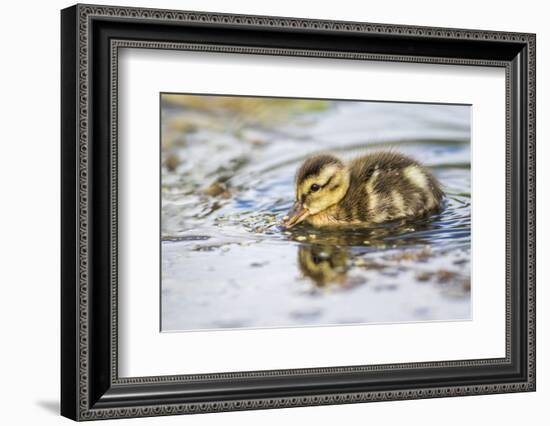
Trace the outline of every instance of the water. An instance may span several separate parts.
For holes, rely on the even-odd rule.
[[[162,111],[162,265],[161,318],[163,331],[246,328],[470,319],[470,111],[468,106],[392,103],[284,101],[242,98],[164,96]],[[431,168],[444,187],[446,198],[443,211],[428,218],[404,224],[391,224],[369,229],[330,230],[299,226],[287,232],[279,224],[291,206],[294,194],[293,179],[297,167],[307,155],[327,150],[344,159],[375,149],[393,149],[412,156]]]

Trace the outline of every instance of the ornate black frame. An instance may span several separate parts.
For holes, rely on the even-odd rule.
[[[535,35],[530,34],[237,15],[82,5],[78,5],[62,10],[62,94],[62,185],[61,386],[61,414],[75,420],[160,415],[467,395],[535,390]],[[185,376],[119,378],[117,364],[117,56],[120,47],[199,50],[272,55],[292,55],[363,60],[438,63],[503,67],[506,71],[507,134],[506,195],[506,288],[506,358],[366,366],[331,367],[316,369],[263,371]]]

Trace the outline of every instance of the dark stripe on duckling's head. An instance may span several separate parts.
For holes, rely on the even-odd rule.
[[[298,184],[304,181],[310,177],[319,175],[323,167],[327,165],[332,164],[343,166],[343,163],[337,158],[331,155],[325,154],[320,154],[306,159],[302,165],[298,170],[296,174],[296,181]]]

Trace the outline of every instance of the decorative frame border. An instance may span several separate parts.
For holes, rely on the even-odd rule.
[[[77,348],[76,378],[77,406],[65,410],[66,415],[79,420],[87,420],[118,417],[130,417],[331,404],[454,396],[524,391],[533,391],[535,387],[535,62],[535,38],[534,34],[347,22],[271,17],[81,5],[77,5],[75,10],[78,26],[76,87],[78,91],[77,132],[77,231],[76,242],[77,264],[76,290]],[[456,40],[504,41],[524,44],[527,48],[527,153],[527,224],[528,234],[527,257],[527,381],[469,386],[456,386],[369,392],[333,393],[306,396],[241,399],[196,403],[170,403],[132,407],[95,407],[91,400],[89,387],[90,371],[89,286],[90,186],[89,140],[90,88],[89,73],[91,36],[90,29],[92,20],[98,18],[116,18],[153,22],[164,21],[283,29],[288,28],[332,32],[393,35],[408,35],[416,37]],[[510,287],[511,225],[511,139],[513,131],[510,127],[512,82],[510,62],[504,61],[339,52],[307,50],[143,41],[111,39],[111,75],[110,79],[111,101],[111,250],[111,356],[110,381],[114,387],[129,384],[145,385],[176,382],[261,377],[389,370],[393,369],[504,364],[510,362],[511,322],[510,302],[512,297]],[[489,66],[505,67],[506,71],[506,196],[507,200],[506,223],[506,357],[501,359],[466,360],[461,361],[287,370],[199,375],[126,378],[118,378],[117,279],[117,131],[115,123],[117,116],[118,52],[119,48],[143,48],[189,50],[230,53],[321,57],[325,58]]]

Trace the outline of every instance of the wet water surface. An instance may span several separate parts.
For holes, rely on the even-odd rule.
[[[162,95],[162,261],[161,318],[163,331],[269,327],[438,320],[470,320],[470,111],[468,106],[361,102],[337,102],[300,100]],[[428,166],[443,185],[446,194],[445,207],[440,213],[414,222],[389,224],[372,228],[318,229],[301,224],[287,232],[279,223],[293,203],[294,189],[293,180],[296,169],[306,156],[327,150],[345,160],[378,149],[393,149],[413,157]]]

